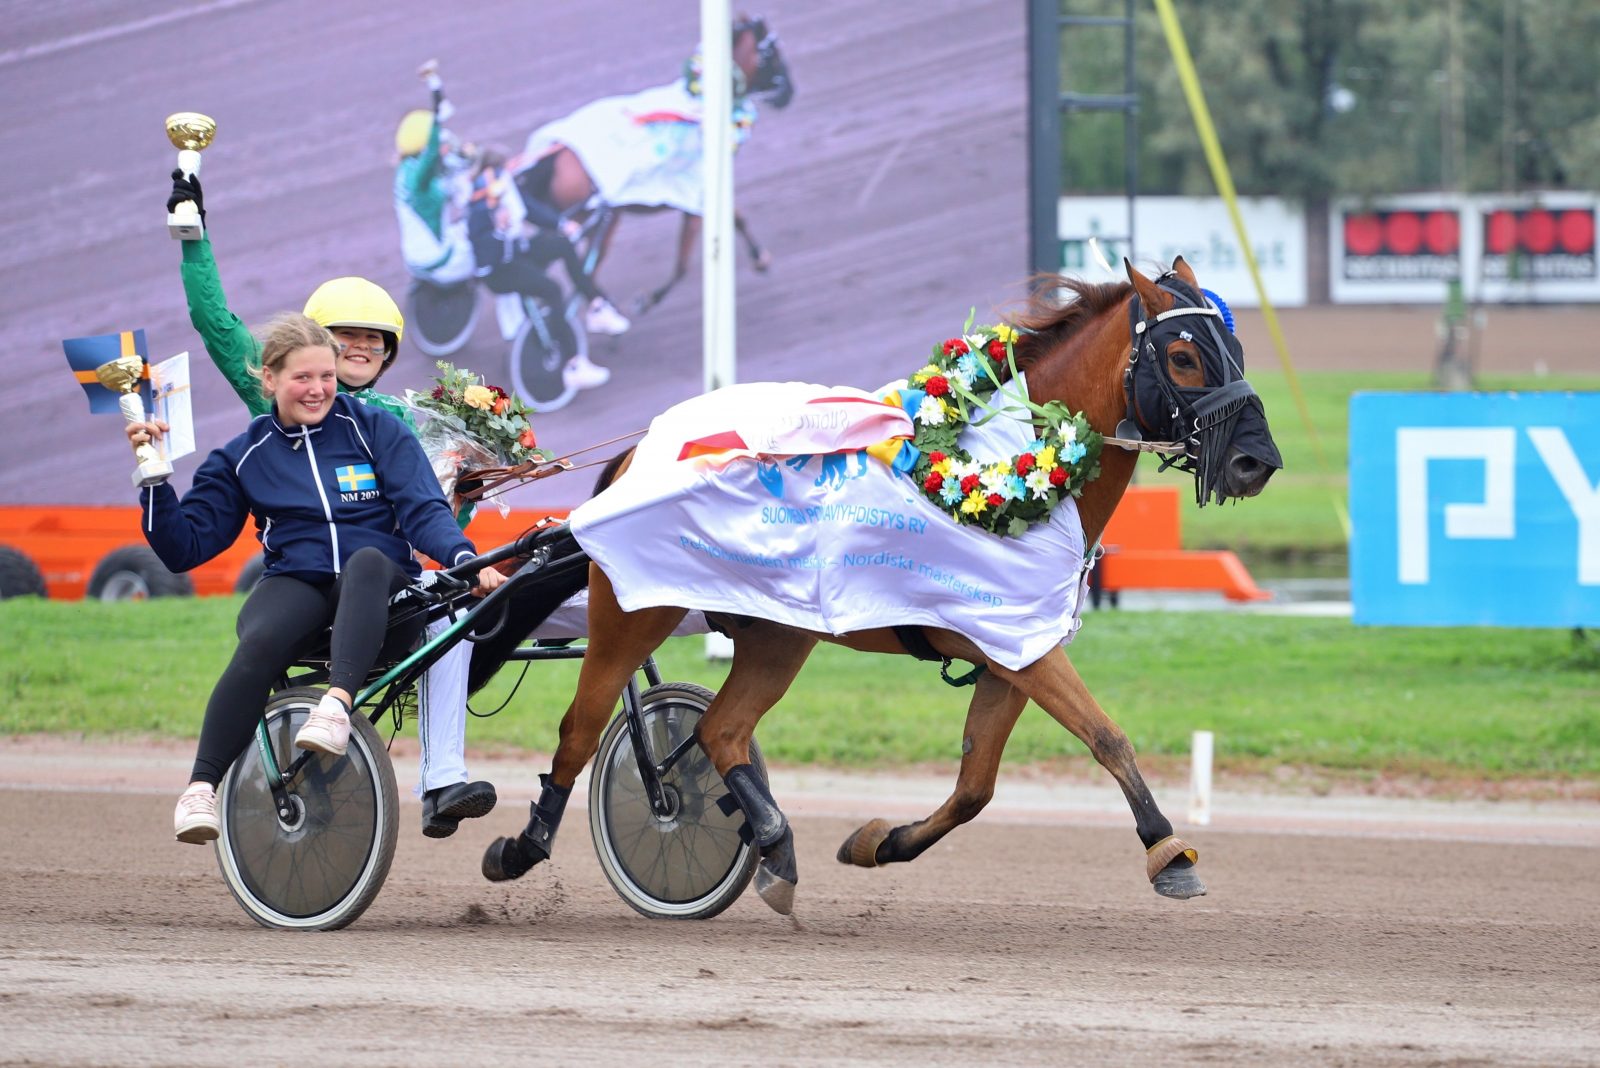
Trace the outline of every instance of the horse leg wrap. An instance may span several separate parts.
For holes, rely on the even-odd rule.
[[[542,790],[539,799],[531,807],[529,824],[517,838],[498,837],[488,848],[482,861],[482,874],[492,882],[518,879],[534,866],[550,857],[554,839],[571,792],[570,788],[561,788],[551,782],[548,775],[541,775]]]
[[[532,865],[550,858],[552,846],[572,790],[554,785],[547,774],[541,774],[540,778],[542,789],[539,799],[531,806],[529,823],[518,839],[520,851],[532,857]]]
[[[768,786],[748,763],[731,768],[724,778],[729,789],[748,821],[755,841],[763,850],[777,843],[788,829],[787,821],[777,806]]]

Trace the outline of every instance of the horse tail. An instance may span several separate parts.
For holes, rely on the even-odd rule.
[[[588,568],[579,568],[551,579],[533,583],[512,595],[506,605],[507,621],[494,635],[473,644],[468,683],[469,693],[475,693],[495,675],[519,645],[564,601],[587,585]],[[596,480],[593,493],[597,494],[610,485],[626,466],[634,451],[630,448],[607,461]],[[574,540],[569,548],[577,549]]]

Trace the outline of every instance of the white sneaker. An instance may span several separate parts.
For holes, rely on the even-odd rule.
[[[349,713],[342,701],[330,695],[325,695],[295,736],[294,744],[297,748],[312,750],[335,756],[343,756],[347,750],[351,726]]]
[[[595,297],[589,305],[586,320],[587,329],[589,333],[613,336],[621,335],[631,328],[631,322],[617,310],[609,301],[602,297]]]
[[[593,363],[585,356],[580,355],[570,358],[564,369],[563,376],[566,387],[572,389],[586,389],[598,387],[607,383],[611,375],[610,370]]]
[[[174,816],[175,835],[178,841],[191,844],[201,844],[218,839],[220,832],[216,791],[210,784],[197,782],[190,785],[178,800]]]

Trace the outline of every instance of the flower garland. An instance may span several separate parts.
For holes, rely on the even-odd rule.
[[[910,376],[900,400],[912,417],[915,433],[911,443],[918,453],[910,474],[929,500],[960,523],[978,526],[1000,536],[1021,536],[1032,524],[1046,521],[1063,498],[1080,496],[1085,485],[1099,475],[1102,436],[1091,428],[1082,412],[1072,414],[1060,400],[1036,406],[1021,393],[1000,385],[1000,366],[1009,367],[1011,384],[1018,378],[1013,351],[1018,332],[1006,323],[973,329],[970,314],[961,335],[935,345],[928,364]],[[979,463],[957,445],[958,436],[971,422],[974,408],[991,408],[979,423],[1003,411],[1027,410],[1038,433],[1026,450],[1004,463]],[[1014,403],[1003,407],[994,403],[999,397]]]

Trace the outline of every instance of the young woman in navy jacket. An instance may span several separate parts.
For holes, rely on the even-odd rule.
[[[265,552],[265,573],[238,617],[239,644],[208,702],[190,785],[178,801],[173,828],[179,841],[199,843],[219,837],[215,786],[252,737],[273,683],[332,623],[330,689],[294,738],[297,747],[342,756],[349,741],[351,700],[386,647],[399,653],[415,642],[422,625],[386,631],[390,596],[420,575],[413,548],[450,567],[476,554],[451,514],[420,444],[398,418],[337,393],[335,342],[327,330],[301,314],[274,319],[263,336],[261,385],[273,408],[203,462],[182,499],[165,483],[141,491],[146,540],[170,570],[187,571],[229,548],[252,514]],[[483,569],[478,584],[486,592],[505,580],[494,569]],[[148,439],[155,427],[145,423],[129,430],[135,444]]]

